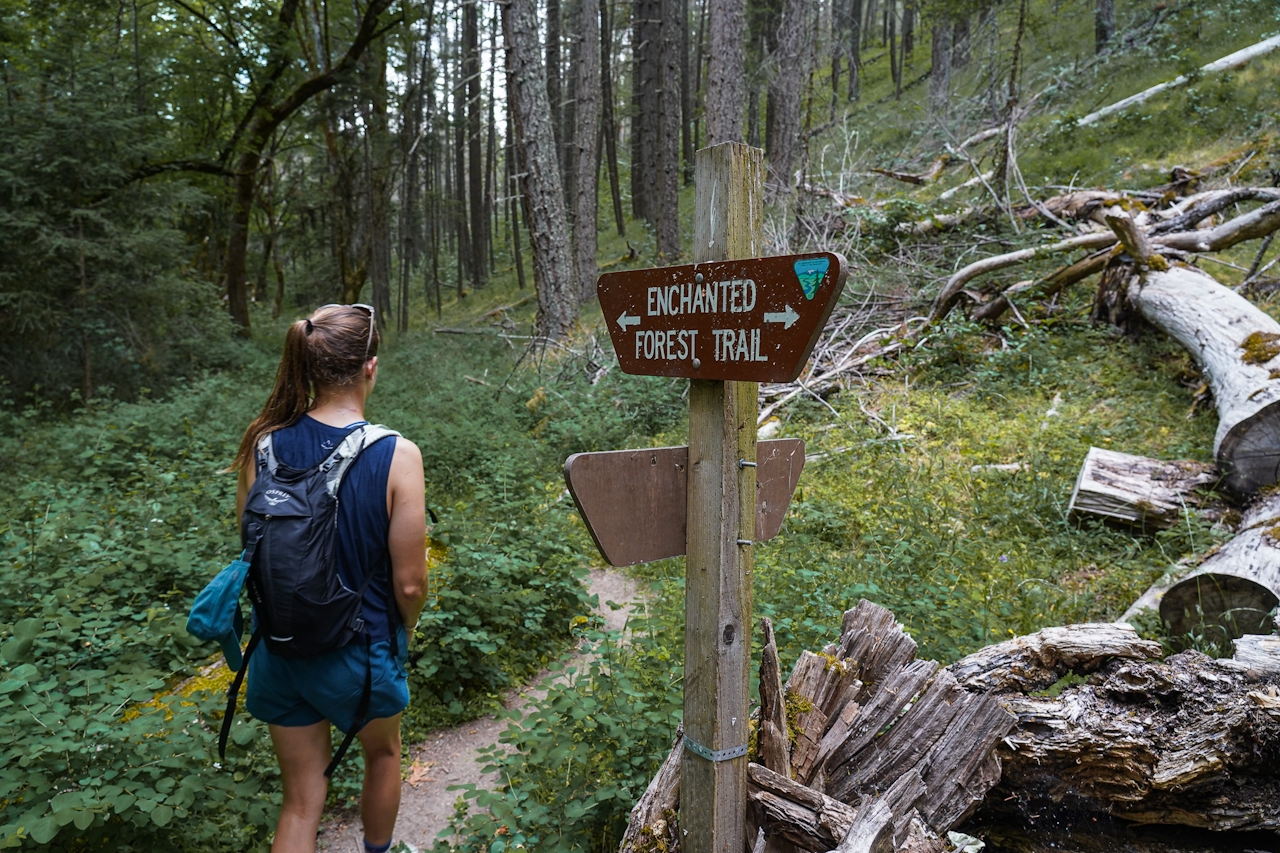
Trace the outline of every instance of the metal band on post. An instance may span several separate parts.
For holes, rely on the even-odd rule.
[[[689,738],[686,733],[684,740],[684,745],[692,753],[713,762],[719,762],[731,760],[740,757],[746,756],[748,752],[748,745],[744,744],[726,749],[718,750],[711,750]]]

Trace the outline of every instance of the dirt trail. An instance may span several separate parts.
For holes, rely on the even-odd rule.
[[[407,772],[408,778],[402,785],[402,801],[394,837],[420,850],[429,849],[452,815],[459,792],[446,790],[450,786],[466,784],[488,787],[496,783],[496,774],[483,774],[477,761],[476,749],[496,743],[507,723],[489,715],[454,727],[434,731],[423,741],[410,748],[412,762]],[[588,579],[588,594],[599,596],[597,612],[610,630],[622,630],[639,593],[635,580],[614,569],[592,569]],[[322,826],[317,848],[336,853],[360,853],[363,849],[360,823],[357,815],[339,815],[326,819]],[[504,704],[508,710],[522,710],[531,699],[542,694],[536,687],[547,677],[545,671],[528,684],[509,693]],[[615,610],[606,605],[611,601],[624,606]],[[564,662],[571,663],[583,657],[575,654]]]

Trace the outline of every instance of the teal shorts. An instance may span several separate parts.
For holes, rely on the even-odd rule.
[[[407,648],[404,627],[397,627],[397,655],[391,655],[391,641],[375,642],[368,646],[361,641],[312,658],[293,659],[270,655],[265,643],[260,644],[249,659],[245,706],[253,717],[269,724],[290,727],[306,726],[328,720],[344,733],[351,731],[368,669],[372,667],[372,691],[366,721],[393,716],[404,710],[409,700],[406,668]]]

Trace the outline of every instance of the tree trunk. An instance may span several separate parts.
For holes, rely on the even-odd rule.
[[[459,61],[455,64],[457,75],[453,89],[453,106],[454,228],[456,236],[456,289],[459,300],[464,296],[464,280],[469,277],[472,257],[471,243],[475,236],[470,233],[467,198],[468,188],[466,161],[468,147],[467,132],[466,97],[467,76],[463,51],[459,49]]]
[[[746,25],[745,0],[707,0],[709,23],[708,65],[706,85],[706,114],[708,146],[730,141],[744,141],[742,121],[745,103],[744,44]]]
[[[1129,303],[1148,321],[1179,342],[1201,366],[1212,389],[1220,420],[1214,443],[1214,455],[1225,475],[1224,486],[1237,493],[1249,494],[1280,480],[1280,324],[1248,301],[1197,269],[1170,265],[1160,255],[1138,255],[1147,258],[1151,268],[1130,278],[1126,294]],[[1175,242],[1172,237],[1161,241],[1165,246]]]
[[[512,0],[504,9],[504,28],[512,72],[513,106],[521,134],[522,160],[525,167],[535,282],[538,298],[539,334],[551,339],[559,339],[570,331],[577,319],[579,293],[575,287],[563,196],[550,117],[551,112],[546,89],[545,71],[538,49],[538,26],[535,0]]]
[[[885,608],[863,601],[844,614],[841,638],[818,654],[804,651],[784,687],[770,627],[766,622],[760,678],[762,703],[757,740],[761,763],[748,764],[748,817],[763,833],[767,850],[784,850],[789,843],[802,851],[911,851],[939,853],[945,848],[935,835],[959,824],[1001,777],[995,748],[1015,722],[993,697],[966,692],[952,675],[931,661],[912,661],[917,646]],[[679,774],[672,771],[684,746],[680,739],[633,813],[620,853],[651,851],[653,840],[679,837],[672,824]],[[679,848],[667,840],[671,853]]]
[[[625,238],[626,232],[620,190],[617,150],[617,128],[614,111],[612,46],[614,37],[610,0],[599,0],[601,43],[601,95],[604,154],[607,164],[613,209],[618,235]]]
[[[767,149],[769,162],[770,179],[775,192],[790,194],[795,186],[794,172],[799,148],[803,82],[808,70],[809,50],[805,42],[813,36],[806,31],[806,3],[802,0],[786,0],[779,25],[777,49],[771,57],[776,66],[774,75],[769,85],[769,105],[770,117]]]
[[[578,30],[582,4],[587,0],[567,0],[566,6],[562,6],[562,41],[568,48],[566,67],[569,71],[564,80],[565,92],[561,114],[560,157],[561,176],[564,182],[565,204],[572,230],[576,216],[578,169],[577,108],[580,54],[582,44]]]
[[[1115,30],[1115,23],[1114,0],[1096,0],[1095,17],[1095,53],[1102,53],[1106,46],[1114,36]]]
[[[557,163],[562,156],[565,140],[563,120],[563,102],[561,68],[561,25],[562,19],[561,0],[546,0],[545,11],[546,18],[545,69],[546,90],[549,102],[551,126],[554,138]]]
[[[479,289],[485,281],[487,213],[483,189],[485,166],[482,152],[481,77],[477,0],[467,0],[463,6],[463,21],[464,57],[462,71],[466,94],[466,145],[469,170],[468,178],[471,250],[469,261],[471,282],[474,288]]]
[[[656,234],[658,254],[669,261],[680,257],[680,230],[678,196],[681,183],[680,128],[682,117],[680,90],[681,63],[679,54],[682,42],[681,35],[685,28],[680,18],[681,0],[661,0],[661,18],[659,60],[660,71],[657,179],[658,183]]]
[[[860,97],[861,51],[862,32],[863,0],[852,0],[852,6],[850,17],[850,29],[848,42],[849,48],[849,68],[848,101],[855,101]]]
[[[576,162],[578,167],[573,235],[577,284],[581,300],[586,301],[595,296],[597,239],[598,177],[598,151],[600,107],[600,72],[598,61],[600,56],[598,10],[594,0],[576,0],[579,14],[578,34],[579,41],[576,89],[578,94],[576,108]]]
[[[633,57],[631,112],[631,179],[633,216],[653,224],[657,221],[661,194],[659,188],[661,112],[661,29],[663,0],[635,0],[633,7],[632,53]]]
[[[932,28],[931,67],[929,86],[929,100],[931,109],[938,115],[945,115],[948,111],[950,100],[952,60],[952,40],[954,28],[951,18],[941,12],[937,12]]]
[[[688,0],[678,0],[679,33],[677,49],[680,67],[681,150],[684,166],[682,172],[684,185],[692,184],[694,171],[694,156],[692,130],[693,116],[693,82],[690,71],[689,52],[689,9]]]
[[[951,47],[950,64],[953,69],[962,69],[968,66],[971,54],[970,18],[969,13],[960,13],[954,20],[953,29],[950,41]]]
[[[902,34],[901,38],[902,56],[900,60],[900,70],[905,64],[906,58],[910,57],[914,51],[915,21],[916,17],[914,4],[909,0],[904,5],[902,24]],[[899,75],[901,78],[901,69]]]
[[[238,135],[243,145],[236,160],[224,270],[229,311],[244,336],[248,336],[250,325],[246,286],[249,226],[261,154],[274,131],[304,104],[320,93],[332,87],[355,66],[382,24],[380,17],[392,0],[371,0],[363,13],[357,33],[341,60],[323,73],[308,78],[278,101],[273,100],[275,85],[294,57],[284,44],[290,37],[299,4],[298,0],[284,0],[275,21],[276,36],[270,47],[271,62],[263,75],[266,82],[258,92],[250,115],[244,120],[245,133]]]

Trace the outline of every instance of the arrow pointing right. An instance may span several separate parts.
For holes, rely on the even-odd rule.
[[[628,326],[637,326],[641,323],[641,318],[637,316],[635,317],[629,316],[625,310],[624,311],[617,320],[620,327],[624,332],[627,330]]]
[[[790,305],[786,304],[784,312],[765,312],[763,321],[771,323],[784,323],[784,329],[788,329],[798,320],[800,315],[794,311]]]

